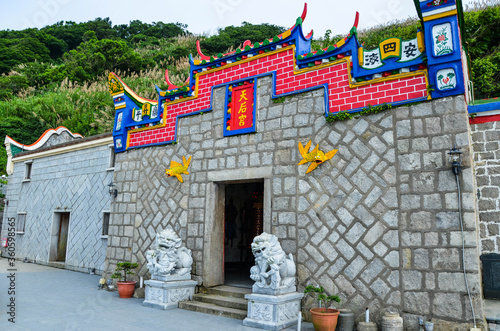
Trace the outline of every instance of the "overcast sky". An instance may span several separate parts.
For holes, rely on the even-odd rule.
[[[132,19],[150,23],[160,21],[167,23],[178,22],[187,24],[189,32],[213,34],[218,28],[233,25],[240,25],[244,20],[254,24],[269,23],[291,28],[297,17],[301,15],[305,1],[293,0],[171,0],[55,0],[0,0],[0,30],[19,30],[31,27],[40,28],[61,21],[85,22],[100,17],[109,17],[114,25],[129,23]],[[356,11],[360,12],[359,28],[362,29],[397,19],[416,17],[416,11],[412,0],[308,0],[308,14],[303,26],[306,33],[313,29],[316,37],[323,36],[327,29],[332,30],[333,34],[342,34],[349,31],[353,23]],[[463,0],[464,5],[473,1]]]

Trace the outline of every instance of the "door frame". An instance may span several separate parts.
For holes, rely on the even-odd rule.
[[[66,259],[68,255],[69,247],[68,243],[70,238],[71,228],[71,219],[72,217],[71,210],[57,210],[53,212],[51,232],[50,235],[50,239],[49,254],[48,261],[62,263],[66,263]],[[65,261],[57,261],[58,253],[59,236],[59,232],[61,224],[61,215],[67,213],[68,215],[68,235],[66,247],[65,257]]]
[[[263,228],[264,232],[271,233],[272,214],[271,209],[272,194],[271,187],[272,166],[260,168],[240,169],[209,172],[207,175],[208,182],[206,187],[204,239],[203,268],[202,274],[203,286],[210,287],[224,284],[224,218],[225,196],[225,188],[227,184],[241,184],[249,182],[260,181],[264,181],[263,216]]]

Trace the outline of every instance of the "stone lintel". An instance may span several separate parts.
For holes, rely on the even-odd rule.
[[[273,173],[273,166],[265,166],[267,167],[249,168],[229,170],[215,171],[211,171],[207,173],[207,180],[215,182],[223,182],[228,180],[230,177],[232,181],[253,179],[262,178],[270,178]]]

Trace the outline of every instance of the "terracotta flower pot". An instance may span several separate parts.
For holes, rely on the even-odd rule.
[[[135,290],[135,287],[137,282],[135,281],[125,281],[127,282],[122,281],[118,281],[117,283],[118,293],[120,298],[131,298]]]
[[[310,311],[312,319],[313,325],[316,331],[334,331],[336,327],[340,311],[336,309],[328,308],[326,313],[324,308],[311,308]]]

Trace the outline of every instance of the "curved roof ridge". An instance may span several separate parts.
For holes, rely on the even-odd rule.
[[[7,135],[5,139],[5,144],[9,143],[23,150],[28,151],[36,150],[45,144],[51,136],[55,134],[59,135],[64,132],[68,132],[73,138],[85,138],[80,134],[71,132],[70,130],[63,126],[60,126],[54,129],[48,129],[33,143],[29,145],[22,144],[18,142],[9,136]]]

